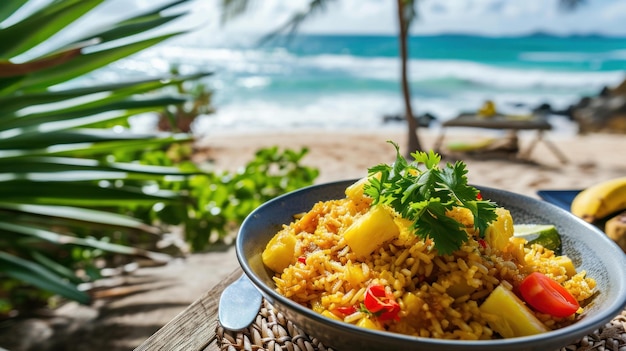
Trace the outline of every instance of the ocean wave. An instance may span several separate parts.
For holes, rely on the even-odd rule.
[[[619,71],[599,72],[575,72],[553,71],[542,69],[522,69],[506,68],[471,62],[465,61],[411,61],[411,69],[416,72],[412,75],[412,79],[418,80],[455,79],[466,84],[486,87],[522,90],[537,88],[544,89],[556,89],[579,90],[600,89],[607,85],[617,84],[623,77],[623,72]]]
[[[404,128],[404,123],[384,123],[384,115],[402,115],[403,103],[399,93],[362,93],[348,92],[337,94],[328,94],[321,91],[316,94],[304,93],[297,93],[287,96],[276,96],[272,98],[258,97],[247,97],[216,104],[216,114],[200,118],[195,130],[200,134],[223,131],[246,131],[251,130],[260,131],[306,129],[377,130],[381,128]],[[414,94],[412,98],[416,115],[427,113],[435,116],[438,122],[434,122],[433,128],[437,128],[438,123],[456,117],[459,113],[475,111],[480,107],[486,98],[494,100],[499,110],[506,113],[521,114],[528,113],[531,109],[544,103],[549,103],[554,109],[562,109],[576,102],[574,96],[559,94],[531,93],[520,94],[514,93],[493,92],[489,94],[468,90],[449,97],[431,97]]]
[[[589,61],[596,62],[601,61],[622,60],[626,60],[626,50],[612,50],[604,52],[536,52],[522,52],[518,55],[518,59],[523,61],[538,62],[585,62]]]
[[[551,88],[580,89],[600,89],[605,86],[619,83],[623,76],[623,71],[586,72],[574,71],[554,71],[538,68],[511,68],[460,60],[430,60],[410,59],[409,64],[410,80],[415,83],[424,82],[434,83],[438,81],[449,84],[454,82],[458,85],[492,87],[511,89]],[[302,58],[305,66],[326,70],[339,71],[354,77],[393,81],[398,81],[399,63],[398,58],[364,58],[346,55],[318,55],[320,56]]]
[[[126,75],[128,71],[165,72],[172,63],[178,64],[182,73],[211,69],[217,74],[208,78],[216,90],[214,102],[218,113],[199,119],[197,129],[202,133],[214,130],[285,130],[301,128],[342,129],[394,128],[382,125],[383,115],[402,113],[403,107],[398,85],[400,64],[397,57],[360,57],[347,54],[323,54],[299,56],[282,49],[272,50],[161,46],[120,62],[106,69],[106,74]],[[500,109],[514,113],[522,113],[543,103],[549,103],[554,109],[562,109],[576,102],[583,95],[597,93],[602,87],[615,85],[625,78],[623,71],[560,71],[537,65],[528,65],[520,68],[462,60],[441,60],[410,59],[409,68],[416,114],[431,113],[441,120],[447,120],[464,111],[475,111],[487,99],[494,100]],[[615,51],[612,55],[617,56],[625,52]],[[540,59],[558,59],[548,56]]]
[[[188,69],[210,67],[223,74],[252,75],[258,77],[265,76],[264,86],[268,84],[268,76],[297,75],[305,79],[309,76],[317,76],[320,72],[330,75],[386,81],[398,81],[399,63],[398,58],[382,57],[360,57],[349,55],[326,54],[305,56],[296,56],[284,50],[254,50],[172,47],[164,47],[146,54],[154,67],[164,67],[157,62],[159,58],[168,62],[184,62]],[[414,83],[429,83],[433,84],[465,86],[491,87],[507,89],[528,89],[537,88],[544,89],[597,90],[603,87],[618,84],[623,78],[623,71],[558,71],[539,67],[513,68],[461,60],[433,60],[411,59],[409,63],[410,80]],[[546,61],[563,59],[564,53],[528,53],[520,54],[528,60]],[[626,50],[618,50],[611,53],[615,57],[626,54]],[[582,60],[584,57],[574,57],[570,60]],[[145,61],[146,57],[139,57],[138,61]]]
[[[330,130],[341,129],[378,129],[382,127],[398,128],[397,125],[383,125],[383,115],[394,111],[399,107],[397,96],[374,94],[345,94],[326,96],[322,95],[310,96],[306,99],[273,100],[259,99],[246,99],[219,106],[215,114],[200,119],[195,127],[195,131],[199,134],[207,134],[218,131],[242,131],[253,130],[258,131],[302,129],[326,129]]]
[[[207,78],[208,85],[215,89],[213,103],[217,110],[216,114],[199,119],[197,128],[201,130],[286,130],[298,128],[347,129],[381,129],[384,114],[402,114],[403,106],[399,87],[400,61],[396,56],[383,55],[383,49],[369,51],[362,48],[370,42],[360,41],[352,46],[361,56],[342,51],[332,52],[320,43],[318,50],[290,51],[283,48],[213,47],[165,43],[113,64],[99,73],[114,81],[114,75],[125,76],[136,72],[157,74],[167,72],[171,65],[177,65],[183,74],[202,70],[213,70],[216,74]],[[626,76],[618,61],[626,59],[626,51],[619,46],[608,49],[594,47],[588,52],[573,42],[560,47],[562,51],[531,51],[507,46],[496,52],[487,50],[478,52],[473,48],[454,46],[438,47],[423,55],[431,59],[413,58],[409,61],[410,79],[416,114],[431,113],[441,120],[453,119],[458,113],[477,110],[487,98],[495,101],[499,109],[512,113],[523,113],[546,102],[556,109],[563,109],[576,102],[583,96],[595,94],[604,87],[618,85]],[[592,62],[601,63],[600,67],[593,67]]]

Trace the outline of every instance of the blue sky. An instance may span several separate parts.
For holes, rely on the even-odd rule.
[[[565,12],[558,7],[558,0],[422,0],[419,5],[420,18],[413,27],[413,32],[420,34],[432,34],[449,32],[491,35],[512,35],[543,31],[561,35],[593,33],[611,35],[626,36],[626,0],[588,0],[577,11]],[[325,33],[365,33],[392,34],[396,33],[395,11],[395,0],[337,0],[330,2],[326,12],[320,14],[313,18],[302,27],[302,32]],[[269,30],[295,12],[303,9],[308,0],[253,0],[254,6],[243,17],[228,24],[223,30],[232,33],[252,33]],[[219,0],[196,0],[194,4],[195,18],[204,20],[208,28],[218,29],[217,12]]]

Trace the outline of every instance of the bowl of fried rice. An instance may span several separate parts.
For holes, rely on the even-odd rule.
[[[417,223],[405,218],[409,212],[393,210],[391,201],[376,203],[363,190],[369,177],[359,180],[348,180],[310,186],[273,199],[254,210],[242,224],[236,242],[237,257],[244,272],[267,300],[290,321],[326,346],[338,350],[358,349],[365,350],[416,349],[431,350],[545,350],[558,349],[578,340],[611,320],[626,306],[626,256],[603,232],[556,206],[527,196],[488,187],[474,188],[480,201],[466,201],[468,209],[455,207],[435,215],[438,207],[430,207],[432,218]],[[560,234],[558,248],[515,236],[510,232],[513,224],[550,224]],[[460,240],[447,242],[432,229],[445,221],[458,225],[466,236]],[[493,206],[489,226],[478,215],[485,204]],[[548,295],[536,293],[543,288]]]

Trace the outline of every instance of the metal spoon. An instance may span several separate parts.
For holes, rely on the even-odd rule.
[[[245,329],[253,322],[257,315],[262,302],[262,295],[244,273],[242,276],[228,286],[221,294],[218,310],[218,317],[221,324],[225,329],[236,331]]]

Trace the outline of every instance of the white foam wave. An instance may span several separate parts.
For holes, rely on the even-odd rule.
[[[600,89],[604,86],[618,84],[623,78],[623,71],[589,72],[559,72],[536,69],[532,70],[524,69],[506,68],[459,60],[420,60],[412,59],[409,64],[410,80],[414,82],[441,80],[456,80],[461,83],[510,89],[550,88],[573,89]],[[321,55],[305,59],[309,65],[329,70],[341,70],[351,75],[373,79],[397,81],[399,72],[399,62],[397,58],[366,58],[343,55]]]
[[[200,120],[195,127],[196,132],[200,134],[209,134],[216,131],[245,131],[307,129],[377,129],[383,127],[383,115],[395,110],[400,105],[397,96],[374,94],[341,94],[329,96],[320,95],[306,100],[295,101],[251,99],[232,103],[218,107],[217,112]],[[387,127],[393,128],[398,126],[388,125]]]
[[[427,80],[448,78],[486,87],[493,87],[509,89],[553,88],[570,90],[574,89],[599,89],[603,86],[617,84],[623,77],[623,72],[619,71],[597,72],[572,72],[550,71],[538,69],[517,69],[503,68],[465,61],[411,61],[412,67],[418,76],[418,80]]]
[[[325,94],[321,93],[313,95],[304,95],[297,98],[281,99],[263,99],[259,98],[238,100],[219,105],[215,114],[200,119],[196,125],[195,131],[202,135],[223,131],[265,131],[311,129],[344,130],[374,130],[382,128],[404,128],[404,123],[383,123],[385,115],[397,115],[403,112],[401,96],[397,93],[359,93]],[[467,91],[457,94],[452,98],[415,96],[413,100],[416,115],[430,113],[440,121],[448,120],[465,111],[475,111],[488,97],[494,100],[499,110],[508,113],[528,113],[529,109],[543,103],[548,103],[556,109],[564,108],[575,102],[571,95],[549,94],[535,94],[495,93],[488,96],[479,92]],[[438,127],[435,121],[434,128]]]
[[[523,52],[517,57],[521,60],[535,62],[566,62],[570,61],[574,62],[597,61],[618,60],[622,60],[626,59],[626,50],[613,50],[606,52]]]
[[[213,101],[218,113],[199,119],[195,127],[200,135],[213,131],[288,130],[302,128],[337,129],[357,129],[402,128],[402,124],[382,125],[383,115],[401,113],[403,104],[398,90],[352,90],[349,80],[355,78],[397,83],[399,75],[399,60],[394,57],[357,57],[349,55],[323,55],[297,56],[283,50],[266,50],[160,46],[132,58],[121,61],[118,66],[112,66],[113,71],[135,70],[139,69],[165,71],[170,62],[179,63],[181,72],[212,69],[218,74],[209,80],[219,85],[217,94],[229,95],[227,99]],[[460,60],[414,60],[410,61],[411,82],[427,87],[438,87],[450,93],[430,96],[416,89],[414,93],[416,115],[428,112],[443,120],[455,117],[459,112],[476,110],[486,99],[493,99],[502,110],[517,105],[535,107],[543,103],[549,103],[555,108],[565,108],[578,100],[582,93],[597,92],[603,86],[613,86],[625,78],[623,72],[562,72],[536,69],[532,70],[501,67]],[[346,79],[346,90],[328,92],[323,89],[313,91],[299,88],[298,82],[317,77],[320,73],[337,80]],[[291,79],[294,84],[290,91],[274,94],[271,86],[275,79]]]
[[[248,49],[244,50],[217,48],[185,47],[175,47],[167,46],[146,52],[146,57],[138,57],[136,63],[126,62],[119,65],[137,68],[148,59],[151,67],[161,69],[166,66],[165,62],[183,62],[187,69],[212,68],[219,72],[257,76],[272,75],[306,74],[306,72],[324,72],[341,74],[360,78],[385,81],[397,81],[399,73],[399,60],[394,57],[359,57],[348,55],[334,55],[328,54],[298,57],[284,50],[269,51]],[[618,84],[623,78],[623,71],[599,71],[591,72],[551,71],[543,69],[525,69],[507,68],[460,60],[423,60],[411,59],[409,68],[410,80],[415,83],[440,80],[456,81],[460,84],[509,89],[571,89],[597,90],[603,87]],[[526,58],[545,61],[563,59],[561,53],[525,53]],[[626,50],[612,52],[614,56],[626,55]],[[583,60],[581,56],[571,60]]]

